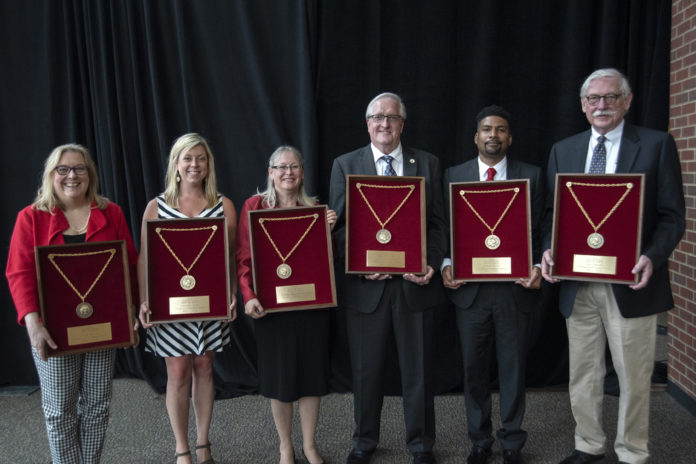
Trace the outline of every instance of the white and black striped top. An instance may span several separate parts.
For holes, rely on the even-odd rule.
[[[228,324],[217,321],[193,321],[162,324],[156,325],[147,330],[146,350],[162,357],[180,356],[188,354],[202,355],[206,351],[222,351],[225,345],[230,344],[230,333]],[[188,217],[176,209],[167,205],[164,199],[161,195],[156,198],[158,205],[158,218],[185,218]],[[218,195],[218,202],[212,207],[204,210],[196,217],[218,217],[223,215],[222,195]]]

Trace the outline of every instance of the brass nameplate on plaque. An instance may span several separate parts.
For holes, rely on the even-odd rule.
[[[67,328],[68,343],[70,346],[83,344],[94,343],[112,340],[112,336],[111,323],[105,323],[93,324]]]
[[[298,285],[280,286],[276,287],[276,299],[278,304],[289,303],[304,301],[312,301],[316,300],[315,284],[304,284]]]
[[[207,296],[183,297],[169,297],[169,315],[184,315],[193,314],[210,313],[210,298]]]
[[[511,257],[478,258],[474,257],[472,260],[472,274],[511,274]]]
[[[366,266],[371,267],[380,267],[403,268],[405,267],[405,252],[401,251],[389,251],[367,250],[366,259]]]
[[[616,274],[616,267],[617,257],[611,256],[605,256],[585,255],[575,254],[573,257],[573,272],[614,275]]]

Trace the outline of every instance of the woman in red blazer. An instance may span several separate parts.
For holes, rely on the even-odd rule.
[[[42,404],[53,463],[97,463],[100,459],[107,427],[112,390],[113,366],[116,351],[109,349],[64,356],[48,357],[48,350],[59,348],[40,320],[38,285],[34,253],[35,246],[71,243],[125,240],[131,277],[136,277],[137,253],[122,211],[117,205],[98,194],[98,181],[96,167],[86,148],[75,143],[56,147],[46,160],[41,186],[34,202],[19,212],[11,239],[6,274],[18,316],[18,323],[26,326],[41,386]],[[137,285],[135,279],[131,283],[133,294],[137,296]]]

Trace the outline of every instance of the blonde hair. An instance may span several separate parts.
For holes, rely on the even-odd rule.
[[[53,177],[55,168],[57,167],[63,154],[68,151],[76,152],[81,154],[88,171],[88,187],[85,195],[90,204],[94,201],[99,209],[104,209],[107,205],[109,200],[98,193],[99,185],[98,176],[95,164],[88,151],[84,146],[77,144],[66,144],[54,148],[45,161],[41,185],[37,192],[37,195],[32,205],[36,209],[47,212],[53,213],[56,207],[61,208],[64,206],[56,194],[53,184]]]
[[[203,182],[203,189],[207,202],[207,207],[209,208],[215,205],[218,199],[218,193],[216,185],[216,181],[214,159],[207,141],[200,135],[196,133],[188,133],[178,137],[172,146],[170,153],[165,182],[165,189],[162,195],[166,203],[171,207],[178,208],[179,184],[177,180],[178,173],[176,164],[180,156],[185,154],[193,148],[199,145],[203,147],[207,156],[207,175]]]
[[[304,160],[299,150],[293,146],[285,145],[281,145],[270,155],[268,166],[273,167],[281,154],[287,152],[294,154],[303,171],[304,169]],[[263,203],[270,208],[274,208],[277,204],[277,197],[273,179],[269,173],[267,180],[267,184],[264,191],[257,191],[257,194],[263,198]],[[302,180],[299,187],[299,193],[297,201],[303,206],[314,206],[317,202],[317,198],[308,195],[305,188],[304,180]]]

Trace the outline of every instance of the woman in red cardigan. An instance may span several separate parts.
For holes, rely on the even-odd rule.
[[[107,427],[112,390],[114,348],[64,356],[48,357],[48,348],[59,348],[40,320],[38,286],[34,254],[34,246],[71,243],[125,240],[132,278],[136,276],[137,253],[122,211],[117,205],[98,194],[98,179],[95,165],[86,148],[75,143],[56,147],[46,160],[41,186],[34,202],[19,212],[11,240],[6,275],[17,312],[19,324],[26,326],[41,386],[42,404],[53,463],[99,463]],[[137,296],[137,285],[135,279],[131,282],[133,294]]]
[[[271,408],[280,442],[280,464],[290,464],[294,462],[294,452],[291,439],[291,431],[294,401],[298,401],[303,440],[303,452],[309,464],[318,464],[323,462],[316,449],[315,434],[321,396],[328,393],[329,357],[329,311],[321,309],[284,312],[272,314],[267,313],[253,289],[248,219],[248,210],[316,205],[316,199],[306,193],[304,185],[304,169],[302,156],[296,148],[282,145],[274,151],[269,160],[267,188],[247,199],[239,216],[237,247],[237,271],[240,287],[245,303],[245,313],[254,319],[255,334],[257,343],[259,388],[261,394],[271,399]],[[327,221],[333,229],[336,219],[336,213],[330,209],[327,213]]]

